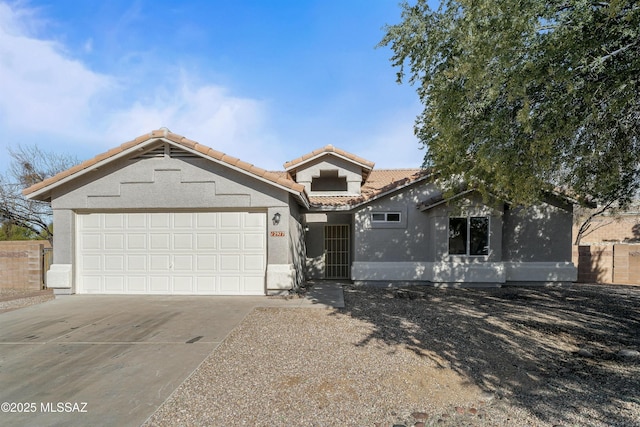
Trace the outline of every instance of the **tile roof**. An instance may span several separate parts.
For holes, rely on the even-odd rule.
[[[429,171],[421,169],[392,169],[388,170],[373,170],[366,181],[361,188],[361,194],[354,196],[309,196],[311,206],[316,208],[327,207],[352,206],[360,204],[371,200],[380,195],[412,183],[429,175]]]
[[[204,157],[208,157],[227,165],[232,166],[250,174],[299,193],[304,193],[304,186],[293,181],[289,176],[278,173],[270,172],[189,139],[185,137],[171,132],[165,127],[140,136],[108,151],[98,155],[56,175],[33,185],[23,190],[23,194],[27,196],[61,181],[78,173],[91,169],[99,163],[114,157],[136,146],[151,140],[167,140],[199,153]]]
[[[284,165],[285,170],[289,170],[297,166],[315,158],[323,154],[334,153],[364,166],[369,169],[373,169],[375,163],[347,152],[334,146],[329,144],[324,147],[315,150],[296,159],[286,162]]]

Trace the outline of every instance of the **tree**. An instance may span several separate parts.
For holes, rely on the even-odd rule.
[[[635,0],[527,0],[511,1],[489,0],[443,0],[437,10],[432,10],[426,0],[417,0],[416,5],[402,4],[402,22],[386,27],[386,35],[379,45],[392,48],[392,64],[399,68],[398,81],[415,85],[424,109],[416,120],[415,133],[426,147],[425,165],[437,169],[443,177],[452,176],[472,184],[485,194],[498,193],[514,203],[531,204],[541,199],[545,193],[559,189],[570,192],[585,204],[622,209],[630,204],[640,185],[640,4]]]
[[[27,199],[22,195],[22,190],[73,166],[78,163],[76,157],[45,152],[35,146],[20,146],[13,149],[9,149],[9,153],[12,159],[8,169],[4,175],[0,175],[0,220],[3,224],[4,233],[13,236],[15,232],[24,237],[51,239],[53,235],[52,218],[50,203]]]

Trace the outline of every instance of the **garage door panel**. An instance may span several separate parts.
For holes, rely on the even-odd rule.
[[[213,229],[217,228],[217,213],[196,213],[196,223],[198,229]]]
[[[193,234],[174,234],[174,242],[173,249],[178,250],[185,250],[192,251],[194,248],[194,238]]]
[[[131,272],[143,272],[147,271],[147,255],[140,254],[142,255],[127,255],[126,260],[127,258],[127,270]]]
[[[264,290],[265,286],[264,277],[262,276],[257,276],[253,277],[249,276],[250,277],[243,277],[243,282],[242,293],[250,295],[260,295],[264,294]]]
[[[238,254],[225,255],[220,255],[220,271],[224,273],[232,272],[236,273],[240,273],[240,266],[241,264],[240,259],[242,257]]]
[[[214,294],[218,293],[216,288],[217,276],[200,276],[196,278],[196,293],[203,294]]]
[[[100,234],[87,233],[87,234],[82,235],[80,240],[81,242],[80,246],[82,250],[86,251],[91,250],[102,250],[102,235]]]
[[[124,255],[105,255],[104,260],[105,261],[104,270],[106,272],[120,272],[124,271]]]
[[[257,254],[259,255],[243,255],[243,268],[245,271],[256,272],[260,272],[265,270],[265,256]]]
[[[137,229],[147,229],[147,214],[141,213],[135,213],[133,214],[127,214],[126,216],[127,224],[127,228],[132,229],[132,228]]]
[[[261,230],[265,229],[266,220],[266,216],[264,214],[256,213],[249,213],[243,216],[244,221],[243,222],[243,229],[248,230],[248,229]]]
[[[237,229],[241,227],[241,213],[233,212],[225,212],[219,214],[219,228],[223,229],[227,229],[232,228]]]
[[[182,294],[194,294],[194,282],[193,277],[189,276],[178,276],[174,278],[174,282],[173,293]]]
[[[124,227],[124,214],[113,214],[104,217],[104,229],[107,230],[111,229],[122,230]]]
[[[77,218],[77,263],[78,293],[179,294],[264,294],[264,285],[266,265],[266,213],[222,212],[174,213],[152,212],[154,213],[80,214]]]
[[[139,234],[127,234],[126,238],[127,244],[126,242],[127,250],[147,250],[147,234]]]
[[[122,251],[124,248],[124,234],[117,233],[113,234],[104,234],[104,250],[115,250]]]
[[[220,294],[237,294],[241,293],[240,290],[240,278],[236,276],[220,276]]]
[[[196,255],[196,271],[201,272],[210,272],[218,270],[217,265],[217,255]]]
[[[196,239],[197,244],[195,249],[200,250],[208,250],[217,249],[218,245],[217,246],[217,241],[218,235],[213,233],[203,233],[201,234],[197,234]]]
[[[189,228],[189,229],[193,228],[193,215],[190,213],[177,213],[173,216],[174,220],[173,227],[176,228]]]
[[[150,245],[149,250],[170,250],[170,233],[158,233],[156,234],[150,234]]]
[[[149,282],[149,289],[150,293],[157,293],[168,294],[170,290],[170,285],[169,276],[161,276],[151,275]]]
[[[98,255],[82,255],[80,259],[81,264],[85,272],[98,272],[102,271],[102,256]]]
[[[168,272],[170,269],[170,263],[171,257],[167,254],[165,255],[150,255],[149,260],[150,258],[150,270],[155,273],[155,272],[166,271]]]
[[[219,247],[221,251],[230,250],[238,250],[241,248],[240,243],[241,239],[239,233],[221,233],[220,236],[220,243]]]
[[[193,256],[189,255],[174,255],[173,267],[174,271],[183,271],[187,272],[189,271],[193,271]]]
[[[126,276],[126,293],[136,293],[143,294],[147,292],[147,276]]]
[[[125,293],[125,288],[124,286],[125,280],[123,276],[109,276],[104,278],[104,288],[107,293]]]
[[[82,276],[83,291],[89,293],[100,293],[102,290],[102,276],[91,276],[85,275],[87,276]]]
[[[245,233],[243,236],[243,249],[248,250],[265,250],[265,238],[264,234],[252,233]]]

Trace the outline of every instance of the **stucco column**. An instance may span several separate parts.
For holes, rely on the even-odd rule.
[[[288,207],[285,206],[281,207],[272,207],[267,210],[267,261],[266,284],[268,294],[274,294],[283,293],[293,288],[295,284],[295,275],[294,266],[289,261],[289,243],[291,238],[289,224],[290,220]]]
[[[74,236],[75,219],[73,211],[68,209],[56,209],[54,206],[53,213],[54,234],[53,239],[53,263],[47,273],[47,287],[54,289],[55,294],[67,294],[74,293],[75,289],[73,277],[73,252],[75,247]]]

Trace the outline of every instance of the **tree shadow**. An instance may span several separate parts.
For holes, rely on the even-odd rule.
[[[391,345],[401,345],[445,368],[451,368],[484,390],[489,391],[530,412],[543,422],[572,424],[578,418],[581,425],[636,425],[638,421],[628,410],[629,406],[640,406],[640,359],[619,355],[621,349],[640,349],[640,288],[581,285],[563,288],[442,289],[420,286],[401,288],[373,288],[352,286],[345,288],[345,313],[373,325],[373,331],[359,346],[377,339]]]
[[[577,252],[576,265],[578,272],[577,281],[583,283],[612,283],[613,279],[613,245],[581,245],[574,248]]]

